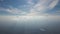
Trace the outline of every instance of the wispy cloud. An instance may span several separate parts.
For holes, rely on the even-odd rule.
[[[26,12],[23,11],[17,8],[16,8],[11,7],[7,9],[5,8],[0,8],[0,11],[4,11],[8,12],[12,14],[16,14],[14,15],[18,14],[16,15],[22,15],[26,13]]]
[[[33,15],[37,15],[42,14],[46,12],[48,11],[46,10],[51,10],[52,9],[57,5],[59,0],[39,0],[38,3],[33,6],[34,7],[30,9],[30,13],[27,15],[31,15],[29,14]]]
[[[0,11],[6,11],[12,14],[18,14],[18,15],[30,15],[33,16],[33,15],[49,15],[48,13],[46,13],[48,10],[52,10],[57,5],[59,0],[38,0],[37,3],[34,3],[33,0],[28,0],[26,5],[24,5],[25,8],[27,8],[27,11],[24,11],[18,8],[13,8],[13,7],[11,7],[6,9],[5,8],[0,8]],[[28,10],[29,9],[29,10]]]
[[[57,4],[58,4],[59,0],[53,0],[52,4],[51,2],[49,6],[52,10]]]
[[[7,11],[13,14],[22,14],[22,12],[25,13],[21,10],[16,8],[9,8],[11,9],[7,9]]]
[[[33,5],[31,4],[35,4],[31,1],[33,0],[27,0],[27,3]]]

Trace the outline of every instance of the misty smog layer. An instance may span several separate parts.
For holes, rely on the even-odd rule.
[[[57,34],[58,33],[59,34],[60,32],[60,26],[59,28],[60,24],[60,21],[59,16],[17,16],[19,17],[15,16],[2,16],[0,17],[2,20],[0,20],[0,34]],[[4,18],[5,19],[3,19],[3,18]],[[7,19],[6,20],[6,18],[7,18]]]

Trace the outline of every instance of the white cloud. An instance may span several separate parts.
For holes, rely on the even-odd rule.
[[[16,8],[11,7],[7,9],[3,8],[0,8],[0,11],[4,11],[8,12],[12,14],[16,14],[20,15],[21,14],[22,15],[27,13],[17,8]]]
[[[31,15],[29,16],[38,15],[50,15],[48,13],[44,13],[48,10],[50,10],[54,8],[57,4],[59,0],[39,0],[35,5],[34,2],[31,1],[33,0],[28,0],[27,3],[29,5],[23,5],[29,9],[28,12],[30,13],[27,13],[27,11],[24,11],[20,9],[11,7],[7,9],[3,8],[0,8],[0,12],[1,10],[6,11],[13,14],[24,15]]]
[[[10,8],[12,9],[7,9],[7,11],[13,14],[19,14],[23,12],[19,9],[15,8]]]
[[[31,1],[33,0],[27,0],[27,3],[33,5],[31,4],[35,4]]]
[[[58,3],[59,0],[54,0],[49,6],[51,9],[55,7]]]
[[[34,5],[32,9],[31,7],[29,11],[31,12],[27,15],[39,15],[39,12],[41,14],[45,14],[46,11],[49,10],[53,9],[57,4],[59,0],[40,0],[37,2],[38,3]],[[32,3],[31,0],[30,2]]]

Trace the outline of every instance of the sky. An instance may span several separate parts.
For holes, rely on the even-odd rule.
[[[42,24],[45,24],[47,21],[48,23],[50,22],[51,23],[53,21],[53,22],[60,22],[60,0],[0,0],[0,21],[4,22],[4,21],[7,21],[8,22],[9,21],[10,22],[10,21],[17,21],[17,22],[23,21],[21,22],[22,23],[22,22],[26,22],[27,21],[28,22],[29,21],[30,22],[31,21],[32,23],[31,24],[33,23],[32,21],[35,21],[35,20],[37,21],[40,22],[40,21],[45,21],[45,23]],[[31,21],[31,20],[33,20]],[[50,21],[48,22],[48,21]]]
[[[4,28],[5,30],[8,30],[9,32],[11,31],[14,30],[13,34],[15,32],[15,34],[19,32],[21,33],[22,32],[23,33],[22,31],[24,31],[24,27],[26,30],[25,30],[27,34],[29,34],[29,32],[32,32],[33,31],[36,34],[35,31],[38,33],[39,32],[40,33],[40,31],[43,33],[44,32],[46,31],[48,33],[48,30],[50,34],[52,32],[52,34],[53,34],[53,31],[55,34],[59,32],[60,33],[59,29],[60,30],[60,27],[59,26],[60,26],[60,0],[0,0],[0,27],[2,27],[2,29],[0,29],[2,31],[3,34],[5,34]],[[13,28],[10,30],[10,28]],[[46,28],[46,29],[43,28]],[[32,29],[30,30],[30,29]],[[46,29],[48,29],[46,30]],[[4,26],[4,27],[3,27]],[[23,29],[22,29],[23,28]],[[22,31],[21,31],[22,30]],[[15,31],[16,31],[16,32]],[[21,32],[20,32],[21,31]],[[1,33],[1,32],[0,32]],[[25,33],[25,32],[24,33]],[[10,33],[9,33],[10,34]],[[45,34],[45,33],[44,34]]]
[[[6,20],[7,21],[7,20],[12,20],[13,21],[13,20],[19,21],[21,20],[24,21],[26,19],[26,20],[29,20],[29,19],[33,21],[32,18],[36,20],[39,20],[42,17],[42,19],[41,20],[44,20],[47,19],[47,20],[52,20],[53,21],[55,20],[56,21],[56,18],[59,22],[60,18],[59,17],[60,17],[60,0],[0,0],[0,19],[1,21],[5,21]],[[46,17],[46,18],[43,18]],[[49,18],[49,17],[51,17]],[[31,18],[31,19],[30,18]],[[47,19],[48,18],[48,19]]]
[[[34,16],[47,15],[60,15],[60,3],[59,5],[60,1],[60,0],[0,0],[0,15],[13,15],[26,16]]]
[[[36,20],[37,21],[40,22],[40,21],[47,21],[48,23],[50,23],[48,22],[49,20],[50,22],[52,21],[55,22],[56,21],[56,22],[60,22],[60,0],[0,0],[0,21],[4,22],[4,21],[7,21],[7,22],[9,21],[10,22],[10,21],[16,21],[19,22],[22,21],[22,22],[26,22],[26,21],[28,22],[28,20],[30,20],[29,22],[31,21],[31,22]],[[43,24],[45,24],[44,22]],[[32,20],[32,21],[31,20]],[[40,20],[40,21],[39,20]],[[32,24],[32,23],[31,24]]]

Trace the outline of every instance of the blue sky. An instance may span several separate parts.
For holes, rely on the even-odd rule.
[[[33,15],[31,16],[36,15],[60,15],[60,3],[59,5],[60,1],[60,0],[0,0],[0,15]]]

